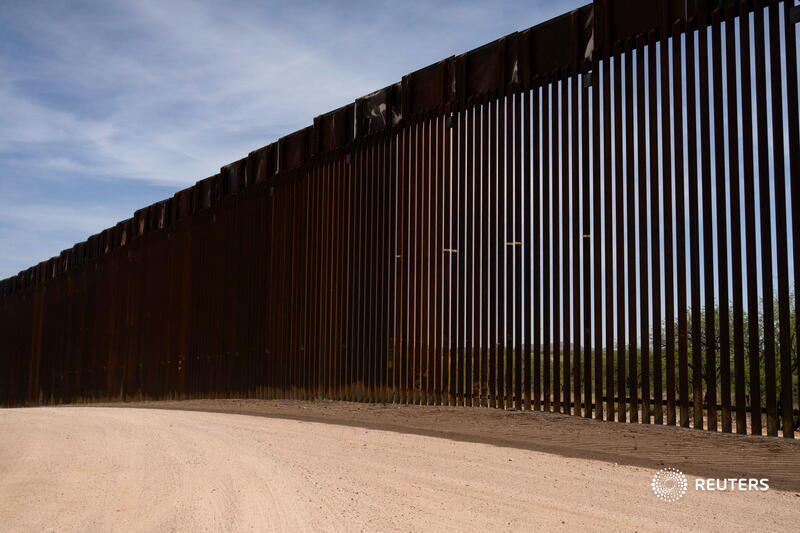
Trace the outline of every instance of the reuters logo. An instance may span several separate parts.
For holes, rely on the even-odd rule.
[[[664,468],[655,473],[651,481],[651,488],[656,497],[665,502],[674,502],[682,498],[687,491],[688,483],[686,476],[680,471],[674,468]]]

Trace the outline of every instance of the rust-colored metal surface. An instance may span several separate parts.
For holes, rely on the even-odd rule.
[[[314,119],[313,124],[260,149],[49,260],[0,282],[0,405],[32,405],[84,401],[203,397],[316,398],[546,410],[601,419],[795,437],[799,420],[797,300],[800,169],[796,25],[800,12],[794,1],[598,0],[593,4],[404,76],[400,81]]]

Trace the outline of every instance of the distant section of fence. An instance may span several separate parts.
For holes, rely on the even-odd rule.
[[[793,437],[798,415],[797,287],[800,156],[796,27],[800,12],[793,2],[604,0],[405,76],[401,81],[315,119],[313,124],[230,164],[214,175],[0,284],[0,403],[17,405],[123,399],[204,397],[323,398],[544,410],[605,419]]]

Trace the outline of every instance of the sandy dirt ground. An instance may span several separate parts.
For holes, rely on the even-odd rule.
[[[317,402],[241,400],[191,401],[0,410],[0,531],[488,531],[574,530],[593,531],[796,531],[800,520],[800,444],[773,439],[712,434],[699,431],[596,422],[561,415],[480,409]],[[650,490],[651,475],[662,466],[678,467],[689,475],[689,492],[676,503],[659,502]],[[693,489],[695,477],[770,477],[770,490],[763,492],[701,492]]]

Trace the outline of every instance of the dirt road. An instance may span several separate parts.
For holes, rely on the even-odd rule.
[[[767,492],[702,492],[693,490],[693,475],[687,495],[677,503],[659,503],[650,490],[650,479],[658,465],[684,457],[682,464],[665,464],[702,474],[724,472],[727,453],[731,477],[739,477],[744,457],[751,457],[750,471],[800,463],[800,447],[795,443],[593,422],[561,416],[468,409],[353,404],[216,400],[157,404],[184,410],[120,407],[65,407],[0,410],[0,531],[184,531],[271,530],[275,531],[432,530],[578,530],[677,531],[795,530],[800,520],[800,476],[790,470]],[[672,446],[670,438],[684,445],[681,450],[655,456],[651,450]],[[591,451],[602,440],[619,445]]]

